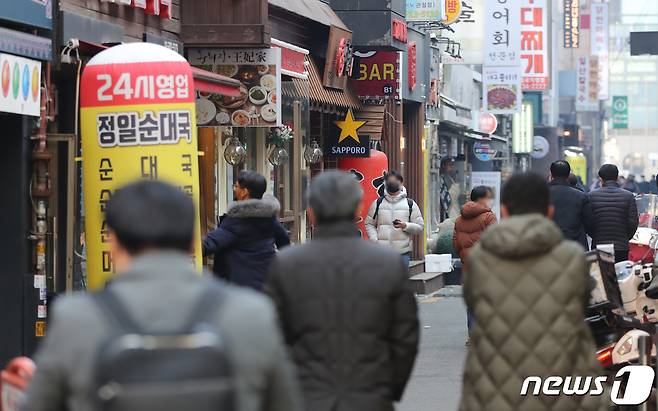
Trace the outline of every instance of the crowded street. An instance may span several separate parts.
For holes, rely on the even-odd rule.
[[[658,399],[658,0],[0,0],[0,164],[2,207],[0,221],[0,411],[657,411]]]

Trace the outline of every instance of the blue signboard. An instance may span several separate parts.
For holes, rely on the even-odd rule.
[[[47,29],[52,29],[52,0],[4,0],[0,2],[0,19],[7,20],[24,24],[35,27]]]

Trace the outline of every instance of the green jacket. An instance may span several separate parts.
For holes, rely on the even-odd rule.
[[[464,277],[464,296],[467,306],[474,312],[476,326],[472,331],[470,348],[466,360],[460,411],[543,411],[600,410],[604,401],[610,400],[604,396],[572,396],[520,395],[524,379],[529,376],[603,376],[595,358],[595,345],[589,329],[584,320],[590,289],[590,282],[582,248],[574,242],[564,240],[560,231],[554,223],[541,215],[526,215],[506,219],[486,232],[469,256],[469,270]]]

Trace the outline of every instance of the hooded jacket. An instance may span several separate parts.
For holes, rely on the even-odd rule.
[[[276,216],[280,207],[278,201],[273,196],[267,196],[260,200],[253,199],[234,203],[222,218],[218,227],[207,235],[203,242],[203,255],[215,254],[213,270],[217,276],[228,279],[232,283],[261,290],[271,262],[275,255],[275,245],[280,249],[290,244],[288,234],[279,222]]]
[[[495,224],[497,220],[495,215],[490,208],[473,201],[468,201],[461,209],[461,216],[456,220],[453,240],[454,250],[457,252],[462,262],[465,263],[469,253],[472,248],[480,238],[482,234],[488,226]]]
[[[552,221],[538,214],[510,217],[487,230],[470,254],[468,277],[464,277],[464,296],[467,306],[475,315],[475,326],[471,331],[471,342],[465,366],[460,411],[515,411],[519,410],[542,411],[581,411],[600,410],[604,396],[574,396],[520,395],[524,379],[529,376],[594,377],[602,375],[595,357],[595,345],[589,329],[585,322],[585,310],[589,300],[590,280],[582,248],[574,242],[564,240],[560,230]]]
[[[628,241],[634,236],[638,226],[639,219],[636,202],[634,195],[630,192],[620,188],[618,183],[613,181],[606,181],[600,189],[590,192],[589,197],[593,216],[591,234],[593,241],[592,247],[601,244],[614,244],[615,251],[625,251],[629,249]]]
[[[372,203],[369,209],[365,222],[366,231],[370,240],[396,249],[402,254],[410,252],[412,248],[412,243],[411,236],[423,233],[424,223],[423,218],[420,210],[417,204],[413,201],[412,208],[411,218],[409,218],[409,204],[407,200],[407,193],[405,187],[401,187],[400,192],[394,196],[386,192],[383,200],[380,205],[376,222],[374,216],[377,205],[377,199]],[[397,219],[407,223],[407,227],[404,230],[393,227],[393,221]]]

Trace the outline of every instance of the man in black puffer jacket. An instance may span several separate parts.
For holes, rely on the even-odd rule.
[[[416,300],[409,286],[408,269],[399,255],[382,246],[361,239],[354,221],[363,193],[351,174],[330,171],[318,176],[311,185],[309,199],[311,220],[317,223],[317,234],[311,242],[284,250],[275,260],[265,289],[276,304],[286,342],[296,363],[306,411],[394,411],[393,402],[400,400],[411,372],[418,348],[419,328]]]
[[[593,217],[592,233],[593,247],[599,244],[614,244],[616,262],[628,260],[629,241],[634,235],[638,227],[639,219],[634,194],[619,187],[618,181],[618,170],[616,166],[611,164],[605,164],[600,169],[599,174],[602,184],[601,188],[593,191],[589,194]]]
[[[238,285],[250,287],[257,290],[262,289],[269,266],[275,255],[275,244],[279,249],[290,244],[289,235],[278,221],[279,203],[273,196],[263,197],[267,187],[267,182],[263,176],[253,171],[241,171],[234,187],[234,193],[237,200],[222,218],[218,227],[209,233],[203,241],[203,255],[215,254],[213,270],[216,275]]]
[[[550,190],[551,202],[555,209],[553,220],[560,229],[566,239],[578,242],[585,250],[589,250],[586,234],[591,231],[592,216],[592,212],[588,196],[583,192],[571,186],[568,180],[571,173],[571,169],[569,163],[563,160],[552,163],[550,168],[551,174]]]

